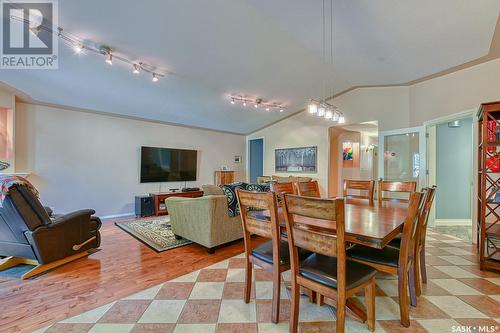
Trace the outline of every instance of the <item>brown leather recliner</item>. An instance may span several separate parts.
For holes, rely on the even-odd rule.
[[[25,274],[22,278],[27,278],[41,273],[48,269],[52,269],[67,262],[87,255],[89,250],[100,247],[100,232],[101,222],[99,218],[93,215],[96,211],[89,209],[81,210],[58,217],[52,220],[36,196],[24,186],[13,186],[9,191],[0,208],[0,256],[11,257],[0,263],[0,270],[14,266],[21,263],[39,265],[29,274]]]

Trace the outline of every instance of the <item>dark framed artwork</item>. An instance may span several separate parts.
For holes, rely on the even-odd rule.
[[[275,150],[275,172],[287,172],[310,173],[315,173],[317,170],[317,146],[312,146],[310,147],[288,148]]]

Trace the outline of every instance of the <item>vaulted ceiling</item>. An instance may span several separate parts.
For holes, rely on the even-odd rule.
[[[172,74],[154,84],[146,75],[134,76],[126,65],[107,66],[102,56],[92,54],[76,56],[70,47],[59,45],[59,70],[0,70],[0,80],[39,102],[239,133],[249,133],[302,109],[309,98],[340,92],[355,86],[401,84],[433,74],[481,57],[488,54],[500,10],[500,0],[466,0],[333,0],[333,25],[334,67],[322,61],[323,47],[322,0],[210,0],[147,0],[65,0],[59,2],[59,24],[67,31],[92,42],[107,44],[118,53],[168,69]],[[287,104],[287,109],[282,113],[251,109],[229,104],[226,96],[231,93],[238,93]]]

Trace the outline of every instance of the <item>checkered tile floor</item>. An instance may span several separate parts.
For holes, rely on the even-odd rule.
[[[271,324],[271,302],[272,288],[271,275],[264,270],[255,269],[253,299],[250,304],[243,303],[244,275],[244,256],[240,255],[164,283],[104,306],[65,320],[36,332],[112,333],[141,332],[155,333],[256,332],[288,332],[288,325],[290,301],[287,289],[282,287],[281,324]],[[411,309],[411,329],[404,329],[399,322],[399,309],[397,301],[397,281],[393,276],[377,275],[376,332],[466,332],[459,329],[473,328],[470,332],[479,332],[478,326],[489,327],[489,332],[500,332],[500,274],[479,270],[474,246],[455,237],[429,232],[427,242],[428,284],[424,285],[423,294],[418,300],[418,307]],[[331,307],[312,304],[303,296],[300,309],[300,332],[335,332],[335,314]],[[347,318],[346,332],[368,332],[366,325]],[[285,273],[283,277],[283,287],[288,283],[290,276]]]

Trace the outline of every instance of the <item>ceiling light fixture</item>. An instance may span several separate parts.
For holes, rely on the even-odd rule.
[[[158,82],[159,79],[158,78],[155,72],[154,74],[153,72],[152,77],[152,82]]]
[[[103,45],[99,46],[94,42],[82,39],[70,33],[68,33],[61,27],[55,27],[51,25],[42,24],[30,30],[37,35],[41,31],[55,35],[65,44],[74,49],[75,54],[81,54],[84,50],[88,53],[92,53],[104,55],[106,63],[112,65],[115,60],[134,66],[133,73],[137,75],[135,65],[139,64],[137,70],[152,74],[155,78],[154,82],[168,74],[172,74],[170,72],[152,65],[140,62],[138,63],[132,60],[128,57],[120,54],[112,53],[110,47]],[[32,22],[22,17],[12,15],[10,18],[28,25]]]
[[[139,65],[135,64],[133,66],[133,74],[138,74],[140,73],[140,69]]]
[[[275,110],[279,110],[279,112],[284,112],[285,107],[283,104],[274,102],[267,102],[260,98],[255,98],[257,99],[245,97],[242,95],[229,95],[228,97],[230,101],[230,103],[234,105],[238,102],[243,106],[247,106],[247,104],[252,105],[257,109],[261,107],[267,111]]]
[[[323,117],[327,120],[345,124],[345,117],[338,107],[326,101],[328,100],[325,93],[326,89],[326,84],[325,79],[323,79],[322,98],[319,100],[311,99],[307,107],[308,113],[315,115],[319,117]],[[333,46],[333,1],[331,0],[330,1],[330,64],[333,70],[334,59]],[[326,64],[326,31],[325,8],[325,0],[323,0],[322,16],[323,22],[323,64]],[[331,99],[335,97],[334,90],[334,84],[332,83]]]

